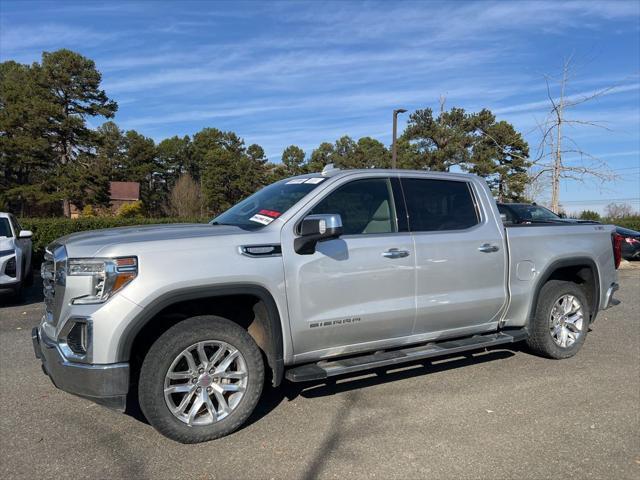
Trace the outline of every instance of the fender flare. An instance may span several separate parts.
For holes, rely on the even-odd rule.
[[[593,304],[591,306],[591,316],[590,323],[594,322],[600,307],[600,274],[596,262],[592,259],[588,257],[573,257],[569,258],[556,260],[547,265],[542,275],[540,275],[536,283],[527,319],[527,326],[532,321],[538,301],[540,291],[546,282],[547,282],[554,272],[561,268],[586,266],[590,268],[594,274],[595,292]]]
[[[269,327],[269,340],[270,352],[265,352],[269,365],[273,371],[273,385],[277,386],[281,383],[284,371],[283,346],[283,334],[280,315],[274,298],[266,288],[253,284],[234,284],[230,285],[219,285],[190,287],[169,292],[154,300],[143,309],[125,328],[119,340],[116,353],[117,361],[130,361],[132,348],[137,336],[144,327],[157,315],[166,308],[174,304],[186,301],[233,295],[251,295],[260,299],[264,304],[267,311]]]

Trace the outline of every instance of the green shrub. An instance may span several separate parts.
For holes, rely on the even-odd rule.
[[[630,216],[619,218],[614,219],[608,218],[603,219],[602,222],[606,224],[611,224],[625,228],[632,229],[630,230],[640,231],[640,215],[633,215],[635,216]]]
[[[158,218],[149,218],[139,217],[133,218],[111,217],[81,217],[76,219],[60,218],[21,218],[20,222],[23,228],[33,232],[33,257],[34,265],[39,265],[43,258],[45,247],[50,243],[58,238],[74,233],[84,231],[126,226],[177,223],[206,223],[209,218],[176,218],[172,217]]]
[[[578,217],[579,219],[588,220],[600,221],[601,219],[600,215],[596,211],[588,210],[583,210]]]
[[[82,209],[81,216],[84,217],[94,217],[96,216],[96,212],[93,206],[91,205],[87,205]]]
[[[136,202],[125,203],[120,206],[117,212],[117,217],[123,218],[127,218],[142,217],[144,211],[143,206],[141,201],[134,201]]]

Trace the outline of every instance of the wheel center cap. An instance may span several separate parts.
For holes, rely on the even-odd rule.
[[[213,379],[210,375],[205,373],[200,376],[198,380],[198,385],[201,387],[208,387],[212,384],[213,380]]]

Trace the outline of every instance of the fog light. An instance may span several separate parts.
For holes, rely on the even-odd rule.
[[[72,352],[78,355],[85,355],[87,351],[88,342],[87,333],[87,323],[74,323],[76,324],[72,327],[67,336],[67,345]]]

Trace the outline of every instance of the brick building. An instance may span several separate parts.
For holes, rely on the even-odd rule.
[[[130,203],[140,200],[140,184],[137,182],[110,182],[110,203],[112,212],[116,213],[123,204]]]

